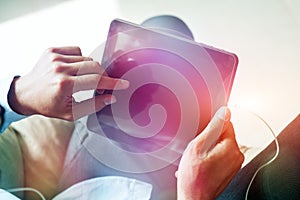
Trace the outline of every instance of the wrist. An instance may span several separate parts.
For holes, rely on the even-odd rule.
[[[186,194],[182,194],[178,193],[177,196],[177,200],[212,200],[212,198],[202,197],[200,195]]]
[[[177,196],[177,200],[200,200],[200,198],[194,197],[190,195],[181,194]]]
[[[178,187],[177,190],[177,200],[198,200],[201,199],[194,194],[193,193],[191,190],[186,190],[188,189],[184,187],[176,186]]]
[[[183,187],[178,186],[177,191],[177,200],[212,200],[216,198],[212,198],[209,194],[209,191],[206,190],[205,192],[201,191],[201,189],[200,187],[188,188],[183,186]]]
[[[23,96],[22,94],[27,91],[26,90],[25,88],[22,88],[21,81],[21,77],[19,76],[15,76],[12,82],[8,93],[8,98],[7,96],[8,103],[12,110],[17,113],[23,115],[30,115],[34,113],[31,111],[30,111],[29,107],[24,104]]]

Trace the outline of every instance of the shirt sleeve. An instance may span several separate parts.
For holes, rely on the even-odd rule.
[[[0,199],[11,200],[20,200],[20,199],[8,192],[2,189],[0,189]]]
[[[151,184],[145,182],[130,178],[118,176],[104,176],[85,180],[81,182],[75,184],[61,193],[56,196],[51,200],[61,200],[70,199],[74,200],[89,199],[105,199],[111,200],[109,199],[118,200],[148,200],[151,198],[152,186]]]
[[[22,115],[21,115],[12,110],[8,102],[8,93],[10,89],[12,81],[13,81],[14,77],[12,78],[8,78],[1,80],[0,81],[0,85],[1,89],[0,96],[0,133],[4,132],[4,131],[12,122],[20,120],[28,116]]]

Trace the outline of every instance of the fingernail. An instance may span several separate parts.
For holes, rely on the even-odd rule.
[[[128,88],[130,84],[129,81],[121,79],[118,84],[118,88],[121,89],[127,89]]]
[[[216,116],[221,119],[225,121],[228,121],[230,118],[230,114],[228,108],[224,106],[223,106],[216,112]]]
[[[113,96],[110,98],[105,98],[104,101],[105,106],[106,105],[110,105],[116,102],[116,98]]]

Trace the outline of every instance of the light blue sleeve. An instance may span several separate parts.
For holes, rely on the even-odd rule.
[[[4,132],[4,131],[12,122],[20,120],[28,116],[21,115],[13,111],[10,106],[8,102],[7,96],[10,89],[13,78],[5,78],[7,79],[0,80],[0,89],[1,87],[0,96],[0,105],[1,107],[0,112],[1,116],[0,117],[0,133]]]
[[[20,199],[8,192],[2,189],[0,189],[0,199],[7,200],[20,200]]]
[[[151,197],[152,186],[151,184],[134,179],[125,177],[115,176],[105,176],[103,177],[99,177],[86,180],[78,183],[72,186],[56,196],[51,200],[73,200],[94,199],[117,200],[149,200]]]

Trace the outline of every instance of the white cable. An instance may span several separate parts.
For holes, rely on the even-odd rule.
[[[248,196],[250,188],[255,178],[259,171],[270,164],[278,157],[279,151],[279,145],[278,140],[274,132],[267,122],[261,117],[257,114],[253,112],[249,111],[247,112],[249,112],[261,120],[268,128],[271,132],[274,138],[275,143],[276,147],[276,152],[274,156],[267,162],[260,166],[255,172],[251,180],[250,181],[246,191],[245,198],[245,200],[248,200]]]
[[[33,188],[27,187],[22,187],[18,188],[14,188],[5,190],[11,193],[26,191],[33,192],[37,194],[42,200],[46,200],[46,199],[43,195],[42,193],[37,190]]]
[[[272,135],[274,138],[276,149],[275,155],[268,161],[262,165],[256,170],[249,183],[245,194],[245,200],[248,200],[248,197],[249,191],[254,180],[259,171],[273,162],[278,156],[280,148],[279,145],[278,140],[273,130],[267,122],[260,116],[256,113],[252,111],[240,107],[235,105],[236,106],[231,106],[229,107],[234,107],[247,112],[253,115],[263,122],[265,124],[272,134]]]

